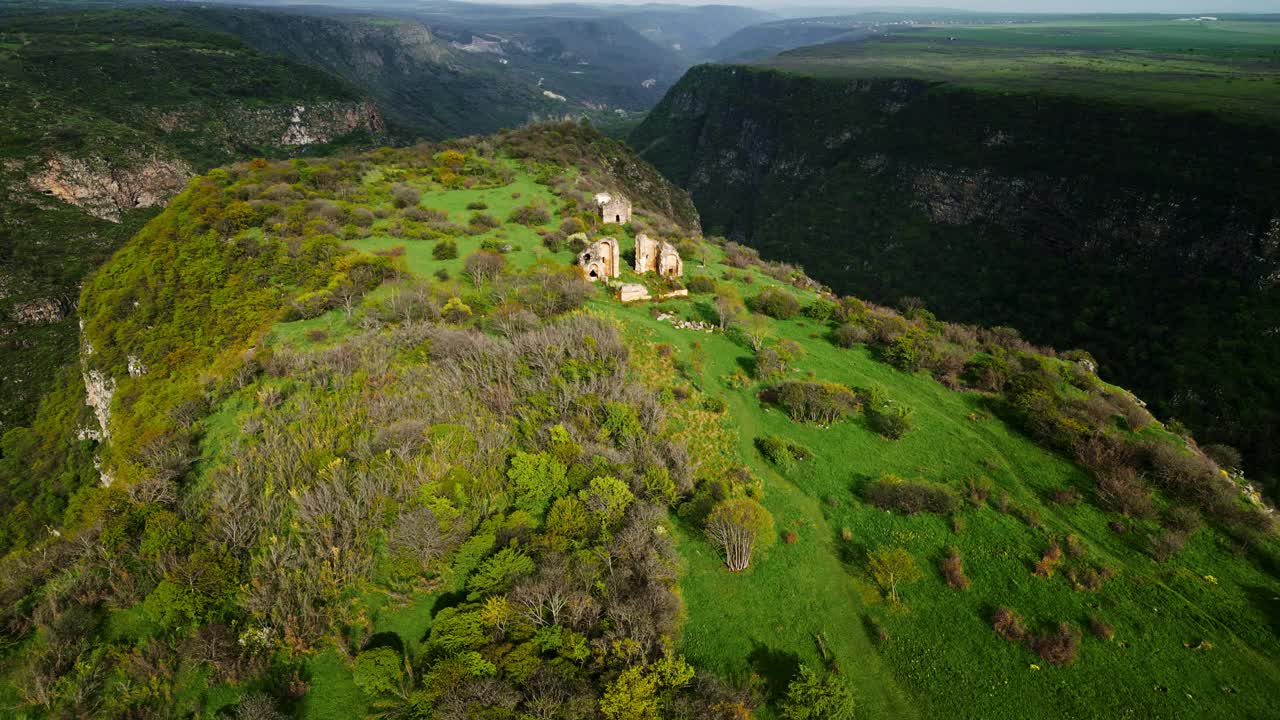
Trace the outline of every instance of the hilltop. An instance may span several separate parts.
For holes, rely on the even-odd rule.
[[[1211,460],[1182,429],[1155,419],[1132,394],[1100,379],[1088,354],[1033,347],[1010,329],[947,324],[914,301],[897,310],[833,294],[800,270],[702,232],[690,199],[621,145],[579,125],[557,124],[444,143],[336,157],[237,163],[197,177],[87,282],[81,297],[84,385],[68,381],[42,403],[37,429],[6,434],[0,496],[33,500],[7,512],[0,582],[0,704],[36,714],[349,717],[360,714],[640,718],[771,718],[821,702],[871,717],[1113,717],[1137,705],[1163,718],[1265,716],[1278,689],[1274,523],[1238,473]],[[572,264],[585,239],[616,237],[626,257],[641,232],[670,243],[684,259],[683,279],[622,272],[619,279],[689,296],[627,305]],[[627,196],[635,210],[628,225],[602,223],[592,197],[598,192]],[[714,529],[738,528],[748,547],[713,545]]]

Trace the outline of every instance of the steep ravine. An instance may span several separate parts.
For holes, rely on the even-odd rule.
[[[1191,424],[1204,442],[1226,442],[1246,450],[1248,470],[1257,477],[1275,477],[1280,460],[1275,447],[1280,423],[1280,246],[1280,131],[1203,114],[1174,114],[1139,108],[1107,107],[1066,98],[980,93],[920,82],[817,79],[740,67],[703,66],[690,71],[632,135],[632,144],[667,176],[690,191],[706,228],[756,246],[770,256],[800,262],[815,276],[839,289],[890,304],[915,295],[946,319],[1015,326],[1033,341],[1090,350],[1101,361],[1103,373],[1152,400],[1159,413]]]

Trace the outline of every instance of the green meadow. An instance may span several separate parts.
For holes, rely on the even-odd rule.
[[[1126,105],[1147,105],[1168,109],[1218,112],[1260,121],[1273,121],[1280,116],[1280,22],[1264,19],[1189,21],[1166,17],[1133,19],[1055,19],[993,24],[964,24],[916,27],[878,36],[864,42],[836,43],[797,49],[761,62],[765,66],[804,74],[859,78],[902,77],[941,82],[995,92],[1043,92],[1086,97]]]

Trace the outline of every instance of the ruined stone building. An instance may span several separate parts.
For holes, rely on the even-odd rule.
[[[582,269],[584,274],[589,281],[594,282],[603,278],[616,278],[620,276],[620,258],[618,241],[610,236],[599,240],[589,246],[577,256],[577,263]]]
[[[605,224],[624,224],[631,221],[632,209],[631,202],[626,198],[620,195],[614,196],[607,193],[599,193],[595,197],[600,219]]]
[[[636,238],[635,263],[634,270],[638,273],[655,272],[664,277],[681,277],[683,273],[683,262],[676,248],[668,242],[656,240],[642,233]]]

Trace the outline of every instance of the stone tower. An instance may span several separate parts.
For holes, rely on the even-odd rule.
[[[589,281],[594,282],[603,278],[616,278],[620,276],[620,257],[617,239],[606,237],[595,242],[578,255],[577,263],[582,269],[584,274]]]
[[[624,224],[631,221],[632,209],[631,202],[626,198],[620,195],[614,196],[607,193],[600,193],[595,196],[599,217],[604,224]]]

